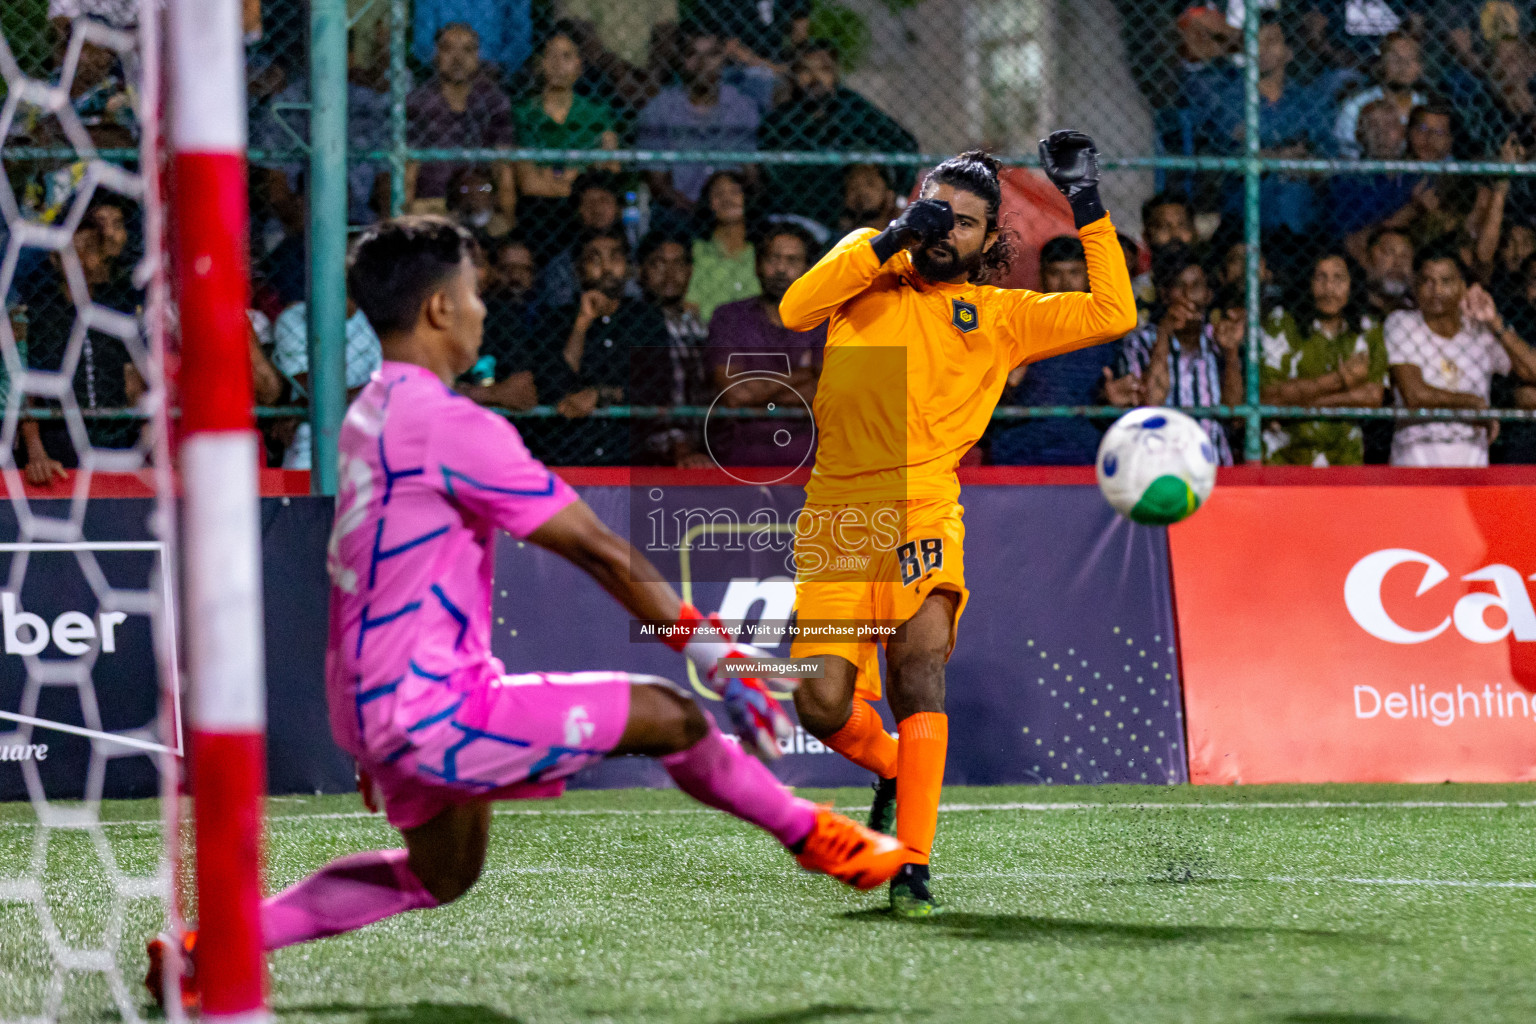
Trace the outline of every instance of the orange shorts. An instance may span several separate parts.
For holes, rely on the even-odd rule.
[[[948,646],[952,652],[959,620],[969,596],[964,580],[962,506],[950,499],[806,506],[797,524],[795,546],[797,635],[792,643],[791,658],[836,655],[856,665],[858,695],[877,700],[883,691],[877,653],[894,628],[915,615],[927,597],[937,590],[953,591],[958,598]]]

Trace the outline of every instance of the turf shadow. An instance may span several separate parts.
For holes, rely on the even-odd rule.
[[[832,1021],[880,1015],[888,1017],[889,1011],[874,1007],[839,1004],[817,1004],[800,1009],[733,1019],[729,1024],[815,1024],[822,1021]]]
[[[1282,1024],[1420,1024],[1419,1019],[1389,1014],[1338,1012],[1325,1011],[1323,1012],[1303,1012],[1287,1014],[1276,1018]]]
[[[1143,944],[1202,941],[1223,941],[1279,935],[1326,940],[1340,939],[1357,942],[1371,938],[1357,933],[1331,930],[1230,926],[1134,924],[1006,914],[991,914],[951,911],[927,921],[902,923],[932,930],[950,937],[987,940],[1024,942],[1053,939],[1111,939]],[[892,920],[887,909],[848,912],[844,917],[850,920]]]
[[[306,1005],[286,1006],[277,1011],[278,1019],[290,1015],[328,1015],[365,1014],[365,1024],[522,1024],[521,1019],[481,1005],[418,1002],[394,1006],[343,1004]]]

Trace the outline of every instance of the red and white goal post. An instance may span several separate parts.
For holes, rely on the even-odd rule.
[[[265,789],[265,710],[258,497],[260,438],[255,428],[247,314],[249,287],[245,76],[241,0],[170,0],[167,6],[172,250],[181,339],[179,463],[184,493],[181,527],[184,563],[183,618],[191,686],[191,771],[196,832],[197,973],[204,1021],[249,1022],[269,1020],[259,914]]]

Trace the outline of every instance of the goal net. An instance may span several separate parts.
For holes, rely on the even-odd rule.
[[[192,277],[224,287],[223,333],[244,313],[243,209],[228,224],[177,226],[177,239],[212,239],[189,259],[169,259],[166,174],[174,167],[162,117],[162,52],[182,16],[193,34],[235,25],[214,99],[240,95],[238,1],[78,0],[72,19],[12,13],[0,19],[0,295],[6,306],[0,321],[0,474],[9,501],[0,510],[0,1021],[139,1020],[151,1013],[143,987],[147,937],[181,930],[182,898],[194,888],[181,870],[183,758],[203,741],[183,711],[184,674],[205,706],[197,668],[215,663],[228,612],[214,613],[179,665],[177,588],[184,579],[191,608],[210,567],[208,529],[195,529],[179,570],[170,411],[174,403],[182,417],[179,459],[186,517],[209,513],[208,488],[218,483],[236,505],[224,518],[240,530],[254,514],[255,459],[207,478],[204,467],[246,445],[234,415],[235,447],[191,443],[209,429],[208,403],[169,397],[193,387],[192,363],[209,367],[209,355],[192,355],[209,319],[206,288],[179,275],[178,307],[199,325],[167,339],[176,322],[168,277],[190,261]],[[222,550],[239,618],[249,619],[251,540]],[[249,826],[244,841],[231,844],[249,883],[236,891],[249,919],[255,892],[255,835]],[[260,783],[260,762],[232,771],[247,791]],[[176,188],[199,187],[196,167]],[[252,1017],[261,1020],[259,973]],[[174,1000],[165,1015],[185,1018]],[[243,117],[233,130],[243,145]]]

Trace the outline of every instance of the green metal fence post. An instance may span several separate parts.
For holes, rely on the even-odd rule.
[[[345,260],[347,240],[348,186],[347,155],[347,0],[312,0],[310,20],[310,84],[311,88],[308,235],[309,271],[308,310],[310,415],[312,455],[311,492],[333,496],[337,489],[337,440],[346,402],[345,370],[346,314]]]
[[[391,136],[389,162],[391,177],[390,216],[399,216],[404,210],[406,196],[405,187],[407,132],[406,109],[410,78],[406,57],[407,0],[391,0],[389,44],[390,48],[390,127]]]
[[[1262,459],[1262,421],[1259,413],[1260,397],[1261,320],[1260,267],[1260,191],[1262,167],[1261,158],[1259,74],[1258,62],[1260,15],[1258,2],[1247,0],[1244,5],[1243,44],[1245,61],[1244,72],[1244,173],[1245,199],[1244,203],[1246,347],[1245,395],[1242,410],[1245,421],[1245,461],[1256,462]]]

